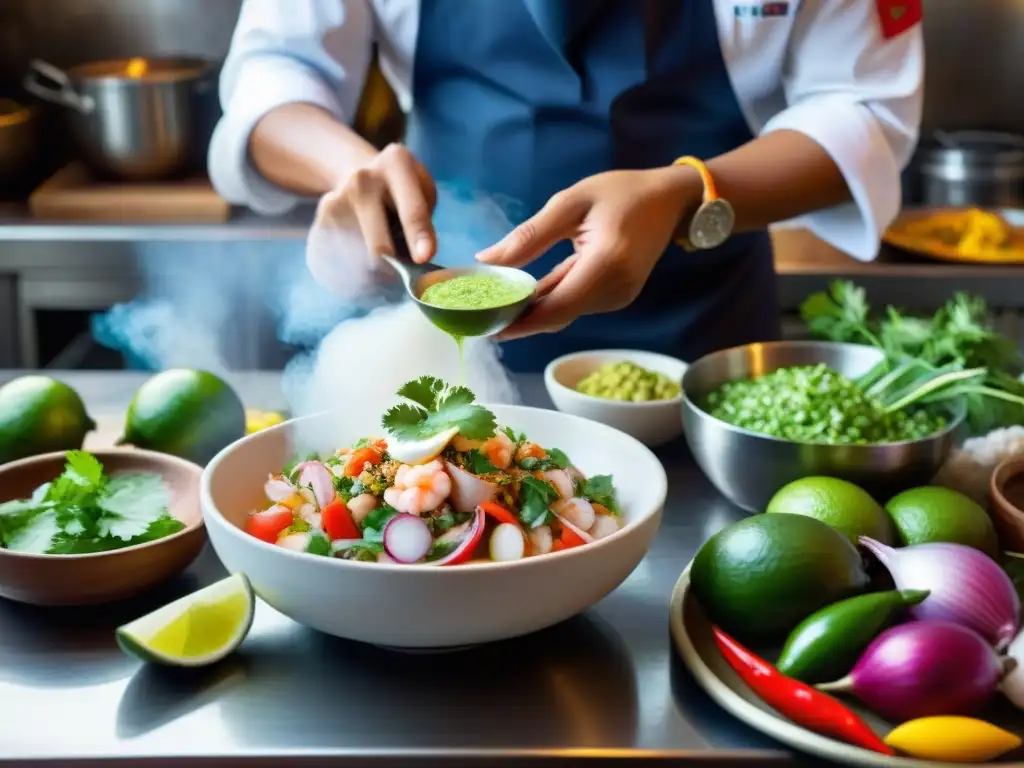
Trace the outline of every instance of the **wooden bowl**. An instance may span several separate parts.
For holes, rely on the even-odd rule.
[[[126,598],[147,590],[180,573],[196,558],[206,541],[199,494],[202,467],[174,456],[134,449],[92,451],[107,473],[144,472],[160,474],[171,491],[169,513],[187,526],[176,534],[150,542],[108,552],[79,555],[28,554],[0,549],[0,597],[34,605],[64,606],[98,604]],[[37,487],[58,477],[65,468],[65,453],[60,452],[36,456],[0,465],[0,502],[29,498]]]
[[[993,511],[993,518],[1003,549],[1015,552],[1024,552],[1024,456],[1018,455],[1005,460],[996,467],[990,481],[990,489]]]

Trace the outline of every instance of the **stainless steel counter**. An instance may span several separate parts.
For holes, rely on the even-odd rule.
[[[726,715],[699,689],[676,658],[668,634],[668,604],[672,586],[699,544],[716,530],[742,516],[710,487],[681,444],[660,453],[669,475],[669,499],[660,533],[649,555],[620,588],[583,615],[532,636],[446,655],[407,655],[339,640],[300,626],[261,603],[251,632],[238,653],[213,668],[191,671],[148,668],[118,652],[112,632],[116,626],[225,574],[209,549],[181,578],[148,596],[112,606],[88,609],[42,609],[0,601],[0,765],[128,764],[209,766],[352,765],[563,765],[568,759],[626,764],[645,759],[690,765],[798,764],[790,753]],[[79,390],[93,415],[120,413],[144,377],[136,374],[69,373],[57,375]],[[274,408],[283,405],[274,373],[238,375],[232,382],[251,406]],[[522,387],[526,402],[548,405],[540,379],[526,379]],[[0,384],[16,374],[0,370]],[[381,595],[381,610],[388,610],[387,595]]]

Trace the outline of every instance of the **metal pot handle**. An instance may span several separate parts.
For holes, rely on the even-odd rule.
[[[91,113],[95,108],[95,103],[92,97],[78,93],[67,74],[61,69],[42,60],[33,60],[29,65],[29,71],[23,79],[23,87],[30,93],[46,101],[68,107],[85,114]],[[54,84],[50,85],[47,81]]]

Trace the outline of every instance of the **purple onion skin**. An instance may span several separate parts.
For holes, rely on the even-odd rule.
[[[1005,649],[1017,634],[1021,618],[1020,598],[1012,582],[1002,568],[987,555],[971,547],[949,543],[929,543],[894,549],[867,537],[860,537],[859,541],[891,574],[897,589],[927,590],[931,593],[923,602],[910,608],[909,613],[917,620],[950,621],[974,630],[1000,651]]]
[[[850,674],[854,694],[875,712],[896,723],[923,717],[942,715],[970,715],[984,707],[996,691],[1004,670],[1003,663],[992,647],[977,633],[960,625],[942,621],[916,621],[894,627],[881,634],[864,652]]]

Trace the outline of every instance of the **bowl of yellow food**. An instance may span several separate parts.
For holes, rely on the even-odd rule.
[[[688,365],[681,360],[657,353],[632,350],[592,350],[559,357],[546,366],[544,377],[548,393],[558,410],[605,424],[630,435],[650,447],[663,445],[681,437],[683,432],[681,382]]]

